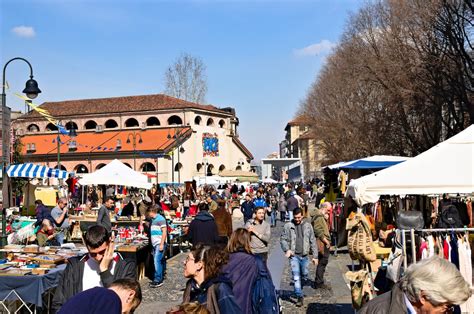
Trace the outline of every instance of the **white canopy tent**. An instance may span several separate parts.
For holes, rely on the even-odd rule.
[[[345,194],[350,196],[360,205],[376,202],[380,195],[427,195],[431,194],[456,193],[469,194],[474,192],[474,124],[467,129],[411,159],[404,162],[366,176],[351,181]]]
[[[125,186],[149,189],[152,187],[152,183],[148,183],[148,177],[145,175],[130,168],[115,158],[114,160],[102,168],[90,174],[84,174],[82,179],[78,180],[81,185],[96,185],[100,184]]]

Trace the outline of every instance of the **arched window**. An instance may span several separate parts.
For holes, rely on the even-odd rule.
[[[236,167],[237,172],[238,171],[242,170],[242,167],[240,165]]]
[[[132,169],[133,169],[131,165],[127,163],[125,163],[123,164]]]
[[[30,132],[39,132],[39,128],[38,125],[34,124],[30,124],[27,128],[27,131]]]
[[[199,125],[201,124],[202,118],[200,116],[196,116],[194,120],[195,125]]]
[[[96,121],[90,120],[86,122],[84,126],[85,129],[88,130],[92,129],[96,129],[97,125]]]
[[[173,115],[168,118],[168,125],[182,125],[182,120],[179,116]]]
[[[200,172],[201,171],[203,167],[201,163],[197,163],[199,164],[196,164],[196,168],[197,172]]]
[[[207,167],[207,176],[211,176],[213,175],[213,171],[214,167],[212,164],[209,164]]]
[[[141,166],[142,171],[145,172],[156,172],[156,166],[149,162],[147,162],[145,163]]]
[[[224,165],[220,165],[219,170],[219,172],[223,172],[221,171],[225,170],[225,166]]]
[[[75,172],[80,174],[83,173],[87,173],[89,172],[87,167],[86,166],[82,164],[78,164],[74,169]]]
[[[219,122],[220,129],[221,127],[222,129],[225,125],[225,122],[222,118]]]
[[[64,167],[65,166],[61,164],[60,166],[60,170],[62,170],[66,171],[68,170]],[[58,169],[58,165],[57,164],[54,168],[54,169]]]
[[[130,118],[125,121],[125,127],[129,128],[132,127],[138,127],[139,125],[138,121],[137,120],[133,118]]]
[[[76,130],[78,130],[78,127],[76,123],[71,121],[67,122],[69,123],[66,123],[65,127],[67,130],[71,130],[73,128]]]
[[[102,168],[106,165],[105,163],[101,163],[97,165],[95,170],[97,171],[98,170]]]
[[[46,127],[46,129],[44,130],[49,131],[57,131],[57,126],[51,123],[49,123]]]
[[[181,163],[178,163],[176,164],[174,169],[176,170],[174,171],[181,171],[183,167]]]
[[[207,126],[213,126],[214,124],[214,120],[211,118],[210,117],[207,121]]]
[[[115,120],[111,119],[110,119],[106,121],[105,124],[105,128],[117,128],[118,126],[117,122]]]
[[[159,119],[155,117],[149,117],[146,121],[146,125],[149,126],[159,126],[161,125]]]

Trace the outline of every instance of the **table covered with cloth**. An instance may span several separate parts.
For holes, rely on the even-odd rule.
[[[17,296],[13,293],[10,293],[14,290],[24,302],[36,305],[38,307],[43,307],[43,300],[42,295],[48,290],[57,286],[59,282],[60,277],[66,268],[66,264],[64,264],[52,269],[47,273],[43,275],[6,276],[0,276],[0,300],[3,301],[8,296],[8,301],[17,300]]]

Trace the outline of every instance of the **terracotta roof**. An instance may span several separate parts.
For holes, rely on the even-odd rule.
[[[288,122],[285,128],[285,130],[290,126],[306,125],[311,123],[311,119],[307,117],[304,115],[300,115],[296,117]]]
[[[254,158],[252,154],[239,139],[238,137],[232,137],[233,141],[244,153],[249,159],[253,159]]]
[[[131,96],[91,99],[71,100],[56,102],[46,102],[40,105],[43,109],[48,110],[51,115],[55,117],[68,116],[76,116],[93,114],[133,112],[147,111],[169,109],[180,109],[191,108],[212,111],[227,114],[231,114],[212,105],[203,105],[187,101],[161,94],[154,95]],[[25,119],[42,117],[34,110],[22,116]]]
[[[124,152],[133,152],[133,136],[130,135],[130,143],[127,143],[131,130],[122,130],[120,131],[110,131],[101,133],[89,132],[78,133],[77,137],[73,138],[67,136],[61,135],[61,145],[60,149],[61,153],[106,153],[115,151]],[[176,139],[172,138],[176,134],[181,134],[185,139],[193,132],[189,126],[184,128],[164,128],[140,130],[135,130],[136,134],[140,134],[143,143],[139,143],[139,136],[136,135],[136,151],[153,151],[162,150],[166,152],[176,144]],[[28,156],[52,154],[57,153],[57,141],[56,143],[57,134],[51,134],[43,135],[28,135],[21,137],[22,146],[22,154]],[[73,151],[69,151],[69,144],[71,140],[75,140],[77,149]],[[33,143],[36,145],[36,151],[32,152],[27,152],[28,145]],[[119,138],[121,142],[121,148],[116,150],[117,141]],[[167,139],[169,134],[172,139]]]

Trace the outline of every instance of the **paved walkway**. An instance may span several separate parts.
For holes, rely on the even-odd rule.
[[[351,306],[350,290],[343,276],[351,263],[348,254],[342,254],[340,253],[336,256],[331,255],[328,266],[326,270],[326,279],[332,288],[331,290],[315,290],[309,285],[304,286],[303,290],[305,295],[304,307],[298,308],[294,305],[296,300],[292,297],[293,287],[289,270],[289,264],[282,251],[279,244],[279,237],[281,233],[283,224],[278,221],[277,227],[272,229],[272,238],[270,244],[270,253],[268,261],[268,265],[275,285],[279,290],[282,300],[283,313],[354,313]],[[167,274],[164,285],[158,288],[150,289],[148,286],[149,279],[145,279],[141,281],[143,293],[143,302],[136,312],[137,314],[160,313],[164,313],[181,302],[182,295],[186,280],[183,275],[183,262],[186,257],[186,253],[181,253],[169,260],[167,264]],[[315,271],[315,266],[311,264],[309,269],[310,275],[310,279],[314,279]]]

